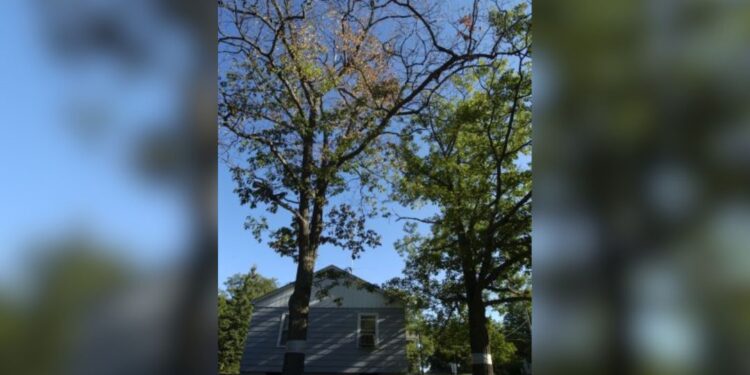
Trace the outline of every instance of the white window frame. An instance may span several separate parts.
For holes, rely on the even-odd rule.
[[[284,322],[285,318],[290,314],[286,313],[282,313],[280,317],[279,327],[277,339],[277,347],[286,347],[286,343],[282,345],[281,340],[284,326]],[[287,335],[287,342],[288,340],[288,333]],[[287,330],[288,332],[288,327]]]
[[[362,316],[375,316],[375,329],[374,348],[377,348],[379,345],[379,317],[378,313],[359,313],[357,320],[357,348],[370,348],[368,347],[360,347],[361,326]]]

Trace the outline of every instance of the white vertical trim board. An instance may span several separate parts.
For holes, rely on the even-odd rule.
[[[362,316],[370,316],[375,318],[375,328],[374,347],[377,347],[379,343],[379,315],[376,313],[358,313],[357,320],[357,347],[360,347],[361,326]]]
[[[282,345],[281,341],[284,324],[285,317],[288,316],[288,313],[282,313],[280,316],[279,326],[277,340],[277,347],[286,347],[286,344]],[[287,342],[288,340],[288,333],[287,334]],[[287,330],[288,331],[288,327]]]

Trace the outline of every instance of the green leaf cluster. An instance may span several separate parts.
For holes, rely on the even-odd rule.
[[[266,278],[257,273],[257,269],[253,266],[248,274],[234,274],[224,282],[225,289],[218,292],[218,373],[238,374],[245,341],[253,310],[252,301],[257,298],[277,288],[275,279]]]

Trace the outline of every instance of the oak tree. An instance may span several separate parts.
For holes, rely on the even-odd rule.
[[[301,375],[304,370],[304,346],[307,335],[309,304],[315,264],[320,246],[328,244],[351,251],[354,258],[364,249],[379,245],[379,236],[364,225],[373,211],[345,204],[334,205],[336,197],[348,190],[367,193],[376,188],[382,160],[386,157],[385,136],[396,133],[400,118],[421,112],[437,89],[453,75],[474,65],[479,60],[517,53],[515,44],[507,43],[506,33],[490,27],[490,10],[496,10],[496,4],[477,0],[465,2],[465,13],[460,17],[446,10],[455,3],[403,0],[332,0],[304,1],[282,0],[224,0],[220,2],[218,42],[220,46],[219,111],[220,142],[230,162],[240,201],[252,208],[262,207],[271,213],[286,213],[289,225],[271,228],[262,217],[250,217],[247,224],[256,235],[268,230],[271,238],[270,246],[280,254],[293,257],[297,263],[294,290],[289,302],[290,326],[283,368],[284,375]]]
[[[530,157],[531,131],[530,21],[525,8],[522,4],[507,12],[494,13],[494,22],[503,25],[499,29],[513,34],[506,35],[519,53],[512,58],[492,60],[455,80],[450,90],[453,95],[434,100],[402,131],[402,142],[398,150],[400,174],[397,179],[394,197],[407,206],[416,207],[427,204],[436,207],[437,213],[430,217],[405,217],[407,234],[396,246],[406,259],[405,281],[429,300],[433,309],[447,316],[467,305],[473,372],[477,375],[493,374],[487,312],[488,307],[530,299],[531,241],[530,229],[531,181]],[[418,222],[430,226],[426,235],[418,230]]]

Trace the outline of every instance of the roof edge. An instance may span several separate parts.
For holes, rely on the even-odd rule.
[[[365,284],[374,288],[378,293],[384,294],[382,288],[375,284],[369,282],[335,265],[331,264],[314,272],[314,277],[324,272],[332,269],[344,273],[349,276]],[[253,305],[260,301],[267,299],[285,290],[294,285],[294,280],[282,286],[252,300],[251,303]]]

